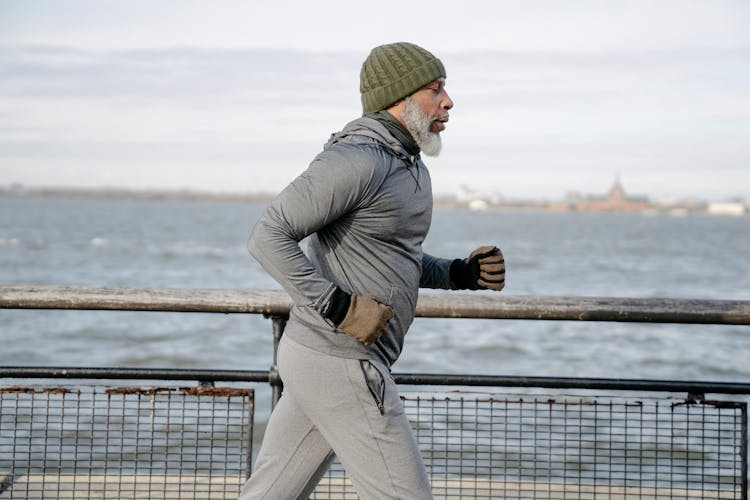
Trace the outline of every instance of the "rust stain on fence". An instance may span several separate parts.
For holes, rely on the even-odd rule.
[[[44,388],[36,387],[0,387],[0,394],[30,394],[34,393],[45,394],[58,394],[81,393],[70,388],[58,387],[48,387]]]
[[[105,393],[109,395],[144,395],[151,396],[160,394],[177,393],[188,396],[225,397],[238,397],[253,398],[253,389],[195,386],[197,387],[149,387],[145,388],[137,387],[118,387],[106,389]]]

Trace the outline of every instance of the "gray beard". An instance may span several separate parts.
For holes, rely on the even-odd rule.
[[[430,131],[431,123],[428,115],[411,99],[408,96],[405,100],[405,106],[403,116],[404,123],[422,152],[428,156],[437,157],[440,153],[442,145],[440,134]]]

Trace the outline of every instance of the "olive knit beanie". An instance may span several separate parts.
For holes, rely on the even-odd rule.
[[[416,45],[405,42],[399,42],[380,46],[373,49],[362,65],[360,76],[360,89],[363,114],[373,113],[385,109],[429,83],[441,77],[446,78],[446,73],[444,67],[440,60],[426,50]]]

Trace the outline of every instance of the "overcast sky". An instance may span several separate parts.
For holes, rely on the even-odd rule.
[[[436,192],[453,192],[461,184],[511,197],[561,197],[570,191],[604,193],[619,174],[628,192],[656,197],[750,198],[750,2],[743,0],[606,0],[446,2],[304,2],[41,0],[0,0],[0,184],[182,188],[234,191],[279,190],[308,164],[330,134],[360,114],[358,68],[373,45],[403,40],[419,43],[442,59],[448,70],[448,89],[456,103],[439,158],[428,160]]]

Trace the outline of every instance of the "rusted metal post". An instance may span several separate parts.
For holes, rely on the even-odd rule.
[[[272,409],[275,407],[282,394],[283,388],[283,384],[278,372],[278,351],[280,342],[288,319],[288,315],[270,315],[273,325],[274,344],[273,355],[273,364],[270,369],[269,374],[269,384],[271,385],[272,393]]]

